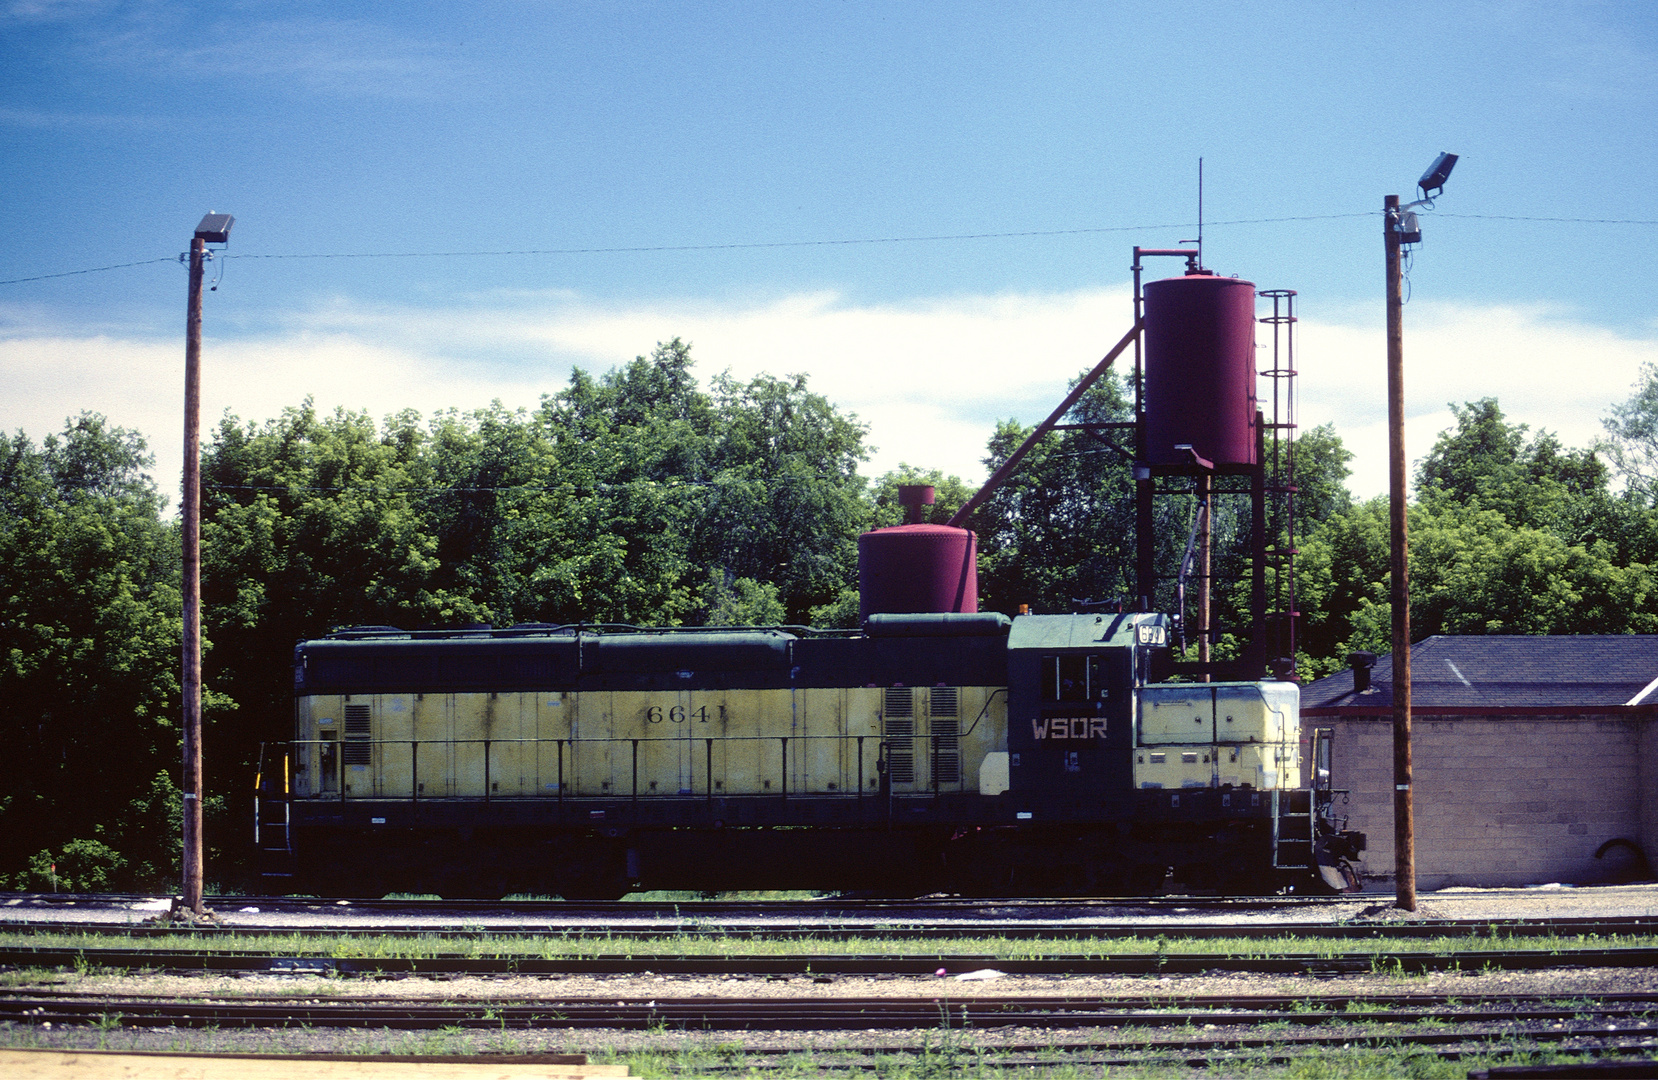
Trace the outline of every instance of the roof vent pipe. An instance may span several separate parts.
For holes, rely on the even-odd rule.
[[[931,485],[900,485],[898,489],[898,502],[906,508],[905,524],[923,524],[928,516],[926,507],[935,504],[935,488]]]
[[[1367,651],[1355,651],[1349,653],[1346,659],[1353,671],[1354,681],[1353,693],[1364,693],[1369,691],[1371,687],[1371,670],[1377,660],[1377,654]]]

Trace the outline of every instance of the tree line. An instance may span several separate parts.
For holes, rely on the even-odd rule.
[[[908,464],[873,480],[862,475],[868,429],[796,378],[694,378],[689,347],[677,339],[598,377],[580,370],[532,410],[501,407],[376,419],[347,409],[320,415],[307,400],[261,422],[224,416],[202,448],[205,733],[209,864],[228,882],[244,868],[252,779],[261,743],[289,738],[292,644],[344,625],[442,626],[582,623],[855,626],[857,535],[902,520],[898,485],[931,482],[939,492],[930,520],[945,521],[974,491],[956,477]],[[86,413],[37,445],[24,435],[0,436],[0,731],[11,751],[11,781],[0,796],[0,885],[32,890],[163,887],[177,880],[180,566],[179,532],[147,470],[154,464],[139,435]],[[1494,398],[1465,404],[1419,466],[1411,515],[1413,625],[1419,633],[1654,633],[1658,622],[1658,368],[1647,368],[1633,398],[1613,409],[1601,447],[1575,450],[1506,420]],[[1076,428],[1050,433],[969,523],[980,534],[980,601],[987,610],[1062,611],[1129,600],[1134,588],[1134,497],[1122,447]],[[1351,456],[1328,426],[1302,433],[1296,462],[1302,677],[1335,671],[1349,649],[1388,649],[1387,500],[1353,501],[1344,484]],[[1248,629],[1247,539],[1241,508],[1218,499],[1213,521],[1219,656],[1240,648]],[[1123,382],[1105,378],[1077,404],[1073,422],[1129,420],[1133,401]],[[1180,497],[1158,499],[1159,563],[1178,563],[1195,503]],[[985,462],[997,467],[1031,431],[1008,419],[989,436]]]

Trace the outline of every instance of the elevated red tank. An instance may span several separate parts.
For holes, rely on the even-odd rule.
[[[867,532],[859,537],[860,622],[871,614],[904,613],[976,613],[978,609],[976,571],[976,534],[966,529],[922,523],[926,506],[934,503],[934,488],[924,485],[904,485],[899,488],[899,502],[906,507],[909,524]]]
[[[976,570],[976,536],[972,531],[943,525],[915,524],[881,529],[863,534],[859,539],[860,620],[875,613],[975,613],[978,609]]]
[[[1144,309],[1147,451],[1149,465],[1193,464],[1193,454],[1215,465],[1253,465],[1257,461],[1255,326],[1255,288],[1252,282],[1204,273],[1150,282],[1143,288]],[[1189,444],[1191,452],[1175,448]]]

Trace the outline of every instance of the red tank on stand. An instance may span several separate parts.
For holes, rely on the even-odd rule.
[[[967,529],[921,523],[925,506],[934,503],[934,490],[931,486],[909,485],[900,487],[900,501],[908,508],[909,524],[867,532],[859,537],[860,621],[875,613],[975,613],[978,609],[976,570],[976,535]]]
[[[1148,283],[1143,290],[1144,308],[1147,463],[1153,466],[1194,465],[1193,454],[1214,466],[1253,465],[1257,462],[1257,416],[1255,338],[1255,288],[1252,282],[1202,272]]]

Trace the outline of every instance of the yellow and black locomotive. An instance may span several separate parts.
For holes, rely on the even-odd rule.
[[[1303,782],[1303,765],[1324,753],[1316,734],[1301,731],[1294,683],[1147,684],[1145,677],[1167,646],[1168,618],[1154,615],[871,614],[858,634],[814,633],[801,629],[647,631],[618,627],[537,627],[439,633],[361,627],[300,644],[295,651],[296,725],[293,743],[270,749],[261,842],[296,888],[333,894],[434,890],[446,896],[496,896],[517,891],[601,898],[641,889],[823,889],[1011,895],[1144,893],[1159,890],[1168,874],[1191,886],[1240,892],[1315,884],[1322,864],[1334,886],[1354,840],[1327,820],[1328,793]]]

